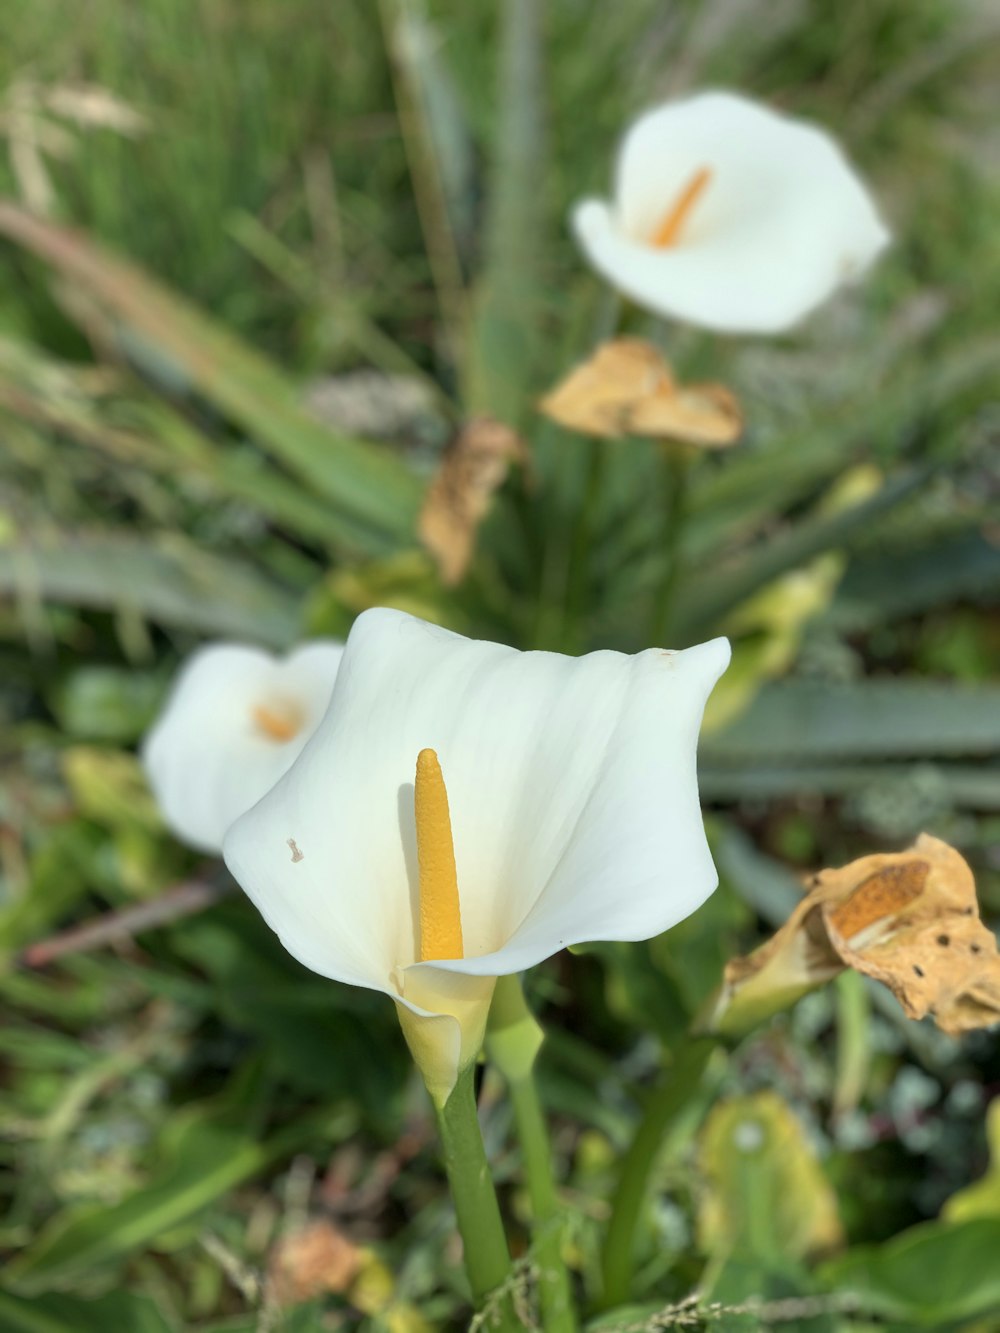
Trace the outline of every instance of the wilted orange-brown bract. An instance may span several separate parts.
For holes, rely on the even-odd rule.
[[[955,1034],[1000,1022],[1000,957],[995,936],[980,920],[973,876],[962,856],[947,844],[924,833],[908,852],[862,858],[841,870],[823,872],[817,891],[829,893],[822,912],[831,944],[846,965],[889,986],[912,1019],[930,1014],[943,1031]]]
[[[708,1025],[722,1031],[742,1031],[849,967],[890,987],[908,1015],[916,1020],[930,1014],[942,1031],[958,1033],[1000,1022],[1000,959],[994,934],[981,923],[972,873],[961,855],[947,844],[925,833],[905,852],[866,856],[840,869],[824,870],[812,880],[809,892],[775,936],[749,956],[730,961]]]
[[[293,1306],[326,1294],[340,1294],[349,1290],[364,1263],[364,1253],[327,1219],[316,1219],[281,1239],[272,1252],[269,1267],[269,1277],[277,1303],[282,1306]]]
[[[624,338],[602,343],[593,355],[558,384],[539,404],[541,412],[560,424],[585,434],[614,438],[630,434],[720,448],[735,442],[743,431],[743,415],[737,399],[725,386],[713,383],[678,385],[666,360],[654,345],[642,339]]]
[[[515,431],[492,418],[482,417],[469,421],[447,447],[440,466],[428,489],[418,522],[418,531],[421,539],[436,561],[443,581],[450,585],[460,582],[473,553],[476,532],[488,509],[491,497],[503,482],[512,463],[527,464],[527,446]]]

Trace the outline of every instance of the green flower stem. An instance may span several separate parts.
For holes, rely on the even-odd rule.
[[[462,1072],[450,1096],[437,1113],[445,1166],[464,1246],[465,1267],[476,1307],[481,1307],[488,1296],[511,1277],[511,1263],[506,1236],[479,1126],[474,1088],[475,1068],[473,1063]],[[497,1313],[499,1321],[490,1326],[502,1329],[515,1329],[519,1326],[505,1303]]]
[[[574,652],[585,638],[584,620],[588,598],[590,569],[590,557],[597,517],[599,512],[604,488],[608,457],[608,442],[602,438],[586,439],[587,461],[582,493],[570,542],[566,607],[567,621],[567,646]]]
[[[650,630],[650,644],[664,647],[670,632],[672,611],[681,571],[681,557],[680,540],[686,516],[688,480],[692,455],[687,447],[678,443],[664,444],[665,502],[666,531],[664,536],[663,553],[666,560],[665,573],[655,593]]]
[[[506,1080],[517,1128],[534,1221],[534,1252],[540,1274],[539,1295],[543,1327],[547,1333],[575,1333],[577,1326],[568,1271],[562,1257],[560,1215],[548,1133],[534,1075],[534,1063],[544,1037],[525,1001],[519,976],[509,976],[498,979],[487,1031],[486,1056]]]
[[[602,1252],[603,1291],[600,1308],[609,1309],[629,1300],[635,1261],[635,1242],[640,1216],[649,1192],[652,1173],[662,1162],[665,1146],[675,1153],[694,1133],[716,1091],[717,1077],[708,1077],[710,1060],[718,1044],[714,1038],[701,1038],[687,1041],[680,1049],[662,1082],[651,1094],[636,1134],[622,1161],[618,1181],[612,1199],[612,1210]]]

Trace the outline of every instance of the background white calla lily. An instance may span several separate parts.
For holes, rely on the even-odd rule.
[[[589,199],[574,208],[573,229],[590,262],[617,289],[650,311],[723,332],[775,333],[793,326],[843,282],[861,274],[890,239],[866,188],[831,135],[819,127],[785,116],[742,96],[725,92],[705,92],[646,113],[627,131],[618,156],[613,203]]]
[[[649,938],[686,917],[714,890],[717,879],[703,830],[696,781],[696,741],[705,700],[730,657],[725,639],[677,653],[654,649],[632,656],[602,650],[578,659],[472,641],[398,612],[373,609],[360,616],[352,631],[327,715],[295,764],[269,795],[230,829],[223,852],[230,869],[292,954],[320,975],[386,992],[400,1005],[405,1030],[426,1075],[447,1092],[459,1067],[478,1052],[494,977],[521,971],[574,942]],[[437,751],[447,786],[455,848],[465,957],[419,962],[414,794],[414,763],[424,747]]]
[[[168,826],[184,842],[199,850],[218,853],[228,827],[274,785],[302,750],[326,710],[345,647],[333,640],[319,640],[301,645],[284,658],[241,644],[217,644],[203,647],[187,662],[143,747],[142,756],[148,779]]]

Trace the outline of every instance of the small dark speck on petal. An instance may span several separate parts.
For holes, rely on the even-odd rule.
[[[913,969],[914,972],[918,977],[923,978],[925,974],[922,968],[918,965],[914,964]]]

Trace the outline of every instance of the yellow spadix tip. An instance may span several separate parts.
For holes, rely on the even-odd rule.
[[[414,800],[417,853],[419,872],[419,960],[455,959],[464,957],[457,873],[447,791],[438,757],[434,749],[422,749],[417,757]]]
[[[301,719],[295,709],[280,707],[271,707],[262,704],[253,708],[252,715],[255,726],[266,738],[278,743],[284,743],[294,738],[301,729]]]
[[[710,182],[713,174],[710,168],[702,167],[697,170],[671,205],[649,242],[656,248],[667,249],[677,244],[682,229],[699,199]]]

